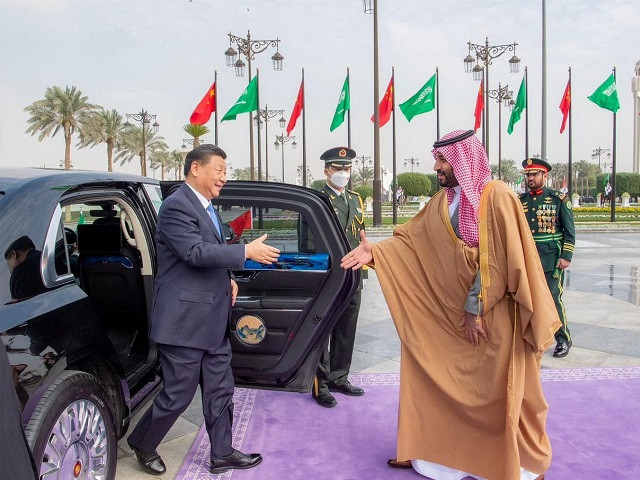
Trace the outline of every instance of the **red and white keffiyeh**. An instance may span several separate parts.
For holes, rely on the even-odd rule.
[[[479,243],[478,230],[478,213],[482,191],[491,178],[491,171],[486,153],[482,144],[474,134],[469,137],[460,141],[433,149],[432,153],[436,158],[436,153],[440,152],[451,165],[455,176],[461,187],[461,194],[459,210],[459,231],[462,239],[468,246],[477,247]],[[444,136],[439,140],[444,140],[464,134],[465,130],[456,130]],[[454,196],[454,188],[447,188],[447,201],[450,206]]]

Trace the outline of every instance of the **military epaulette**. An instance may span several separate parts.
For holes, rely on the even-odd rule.
[[[525,192],[521,193],[518,197],[521,199],[523,199],[528,193],[529,192]]]
[[[347,189],[348,192],[354,195],[356,195],[360,197],[361,196],[359,192],[353,190],[349,190]]]
[[[556,190],[550,189],[549,190],[550,194],[560,199],[560,200],[564,200],[567,196],[566,194]]]

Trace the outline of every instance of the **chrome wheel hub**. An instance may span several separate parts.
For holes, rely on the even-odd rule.
[[[51,431],[45,447],[40,470],[40,479],[45,480],[103,480],[107,477],[108,453],[108,432],[104,417],[94,403],[89,400],[78,400],[67,406],[56,421]]]

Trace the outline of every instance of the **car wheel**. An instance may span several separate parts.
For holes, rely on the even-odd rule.
[[[39,402],[25,430],[41,480],[81,479],[85,480],[96,479],[113,480],[115,476],[117,453],[117,447],[112,414],[105,400],[106,396],[100,383],[93,375],[78,371],[64,371],[49,387]]]

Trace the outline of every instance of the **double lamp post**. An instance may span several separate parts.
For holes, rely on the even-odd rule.
[[[225,52],[226,62],[227,66],[235,68],[236,75],[240,77],[244,76],[245,66],[245,62],[237,56],[240,53],[246,58],[248,66],[248,84],[252,79],[252,61],[255,57],[255,55],[264,51],[270,47],[276,47],[276,53],[271,57],[274,71],[281,71],[284,57],[279,51],[279,45],[280,41],[278,38],[271,40],[251,40],[250,30],[245,38],[241,37],[229,33],[229,47]],[[250,170],[251,180],[255,180],[255,168],[253,138],[253,113],[249,111],[250,152]],[[258,180],[261,180],[261,166],[260,137],[258,134]],[[234,43],[238,48],[237,52],[233,47]],[[258,94],[257,105],[260,105]]]

